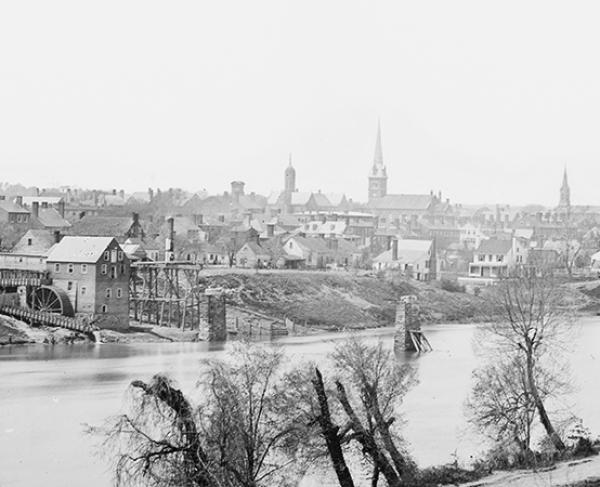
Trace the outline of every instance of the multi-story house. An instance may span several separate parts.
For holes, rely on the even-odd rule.
[[[510,239],[501,239],[491,238],[487,240],[482,240],[474,255],[473,261],[469,265],[469,278],[478,279],[482,285],[492,284],[500,278],[508,276],[515,268],[527,264],[529,250],[527,241],[518,237],[514,237]]]
[[[76,314],[90,316],[95,325],[106,328],[127,328],[129,324],[129,286],[130,264],[125,253],[115,238],[109,237],[94,237],[64,236],[60,242],[53,246],[47,256],[46,263],[53,285],[63,290],[69,298]]]

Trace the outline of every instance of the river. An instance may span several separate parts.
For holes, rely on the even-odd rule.
[[[101,425],[108,416],[119,413],[126,397],[127,385],[134,379],[148,379],[157,372],[167,373],[186,391],[191,391],[197,378],[201,359],[223,355],[223,346],[204,343],[155,343],[151,344],[47,345],[0,347],[0,487],[24,486],[31,487],[71,486],[108,487],[111,483],[111,474],[105,461],[98,453],[97,439],[84,433],[85,425]],[[404,432],[412,454],[421,467],[451,461],[455,453],[462,461],[478,454],[481,447],[480,438],[468,427],[462,406],[471,386],[471,373],[478,360],[473,351],[472,342],[476,325],[432,325],[423,328],[435,351],[423,355],[405,354],[398,359],[416,365],[419,382],[408,394],[403,404]],[[578,323],[569,358],[577,390],[567,399],[574,413],[582,418],[595,434],[600,434],[599,380],[600,376],[600,318],[584,318]],[[328,334],[308,337],[288,337],[278,340],[291,360],[306,359],[321,362],[345,334]],[[376,330],[361,333],[370,339],[382,338],[392,346],[392,330]]]

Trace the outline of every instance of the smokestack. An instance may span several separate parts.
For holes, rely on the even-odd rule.
[[[34,217],[38,218],[39,216],[39,203],[38,201],[34,201],[33,203],[32,201],[32,212]]]
[[[392,242],[392,259],[393,261],[397,261],[398,259],[398,241],[397,239],[393,239]]]
[[[174,218],[170,216],[167,220],[168,234],[165,244],[165,260],[168,262],[174,260],[174,238],[175,234],[174,225]]]
[[[62,237],[61,234],[60,230],[55,230],[53,233],[54,237],[54,241],[55,243],[59,243],[60,242]]]
[[[65,201],[61,199],[58,204],[58,211],[60,215],[64,220],[65,216]]]

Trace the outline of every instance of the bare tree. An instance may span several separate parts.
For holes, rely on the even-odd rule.
[[[284,387],[282,356],[280,350],[244,345],[235,347],[226,361],[211,360],[204,363],[206,371],[198,384],[202,397],[199,405],[195,406],[165,377],[155,376],[150,383],[135,380],[131,385],[131,405],[128,412],[118,417],[104,432],[107,436],[106,445],[115,454],[115,476],[117,485],[140,485],[158,487],[182,486],[187,487],[256,487],[264,485],[286,485],[294,482],[297,470],[303,463],[297,452],[303,452],[301,443],[306,436],[306,430],[295,414],[286,414],[288,410],[293,410]]]
[[[359,444],[364,457],[372,465],[371,486],[377,486],[381,474],[385,479],[388,486],[403,486],[415,473],[415,467],[402,446],[402,440],[396,428],[397,407],[406,392],[414,382],[413,370],[408,366],[398,364],[392,352],[386,349],[381,342],[374,346],[368,345],[354,337],[335,349],[333,357],[335,365],[335,391],[326,391],[321,373],[317,370],[313,381],[321,409],[319,420],[322,434],[326,440],[330,457],[342,486],[352,486],[344,456],[349,446],[353,443]],[[335,419],[329,410],[327,396],[334,399],[338,406],[335,411]]]
[[[552,368],[545,368],[545,364],[556,361],[569,336],[573,316],[572,309],[566,299],[564,290],[551,275],[531,270],[506,279],[499,283],[491,294],[499,317],[484,327],[483,341],[491,340],[500,352],[509,354],[512,360],[522,368],[522,377],[514,386],[519,386],[526,404],[533,404],[542,425],[555,448],[560,451],[565,449],[564,443],[554,428],[545,404],[551,397],[542,390],[543,384],[550,381],[549,372]],[[494,370],[502,378],[503,366]]]

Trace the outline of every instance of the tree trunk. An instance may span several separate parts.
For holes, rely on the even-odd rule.
[[[386,449],[387,449],[398,473],[401,477],[405,473],[407,466],[404,457],[397,448],[391,436],[389,428],[392,420],[386,421],[384,418],[380,408],[375,388],[367,385],[365,387],[368,404],[368,410],[375,420],[377,428],[380,434]]]
[[[339,482],[340,487],[354,487],[354,483],[351,475],[346,463],[338,434],[339,427],[332,423],[326,393],[324,387],[322,375],[317,367],[315,369],[315,377],[312,381],[317,397],[320,409],[319,422],[323,436],[324,436],[331,460]]]
[[[563,442],[555,430],[551,422],[536,385],[534,374],[533,352],[530,350],[527,351],[527,375],[531,394],[533,397],[534,401],[540,420],[555,448],[562,453],[566,448]]]
[[[388,483],[389,487],[398,487],[402,486],[402,480],[386,456],[384,452],[380,449],[372,435],[363,426],[351,405],[347,396],[344,386],[338,380],[336,384],[338,392],[338,397],[343,408],[350,420],[352,425],[352,429],[357,433],[357,439],[362,445],[365,451],[372,459],[375,465],[383,475]]]
[[[182,452],[185,462],[185,467],[188,472],[188,477],[196,482],[196,485],[210,487],[214,485],[206,466],[208,465],[208,457],[201,446],[196,424],[193,417],[193,408],[180,390],[173,388],[165,378],[160,376],[155,376],[152,382],[148,384],[138,380],[132,382],[131,386],[143,390],[145,394],[152,396],[170,408],[175,414],[179,432],[186,444]]]

